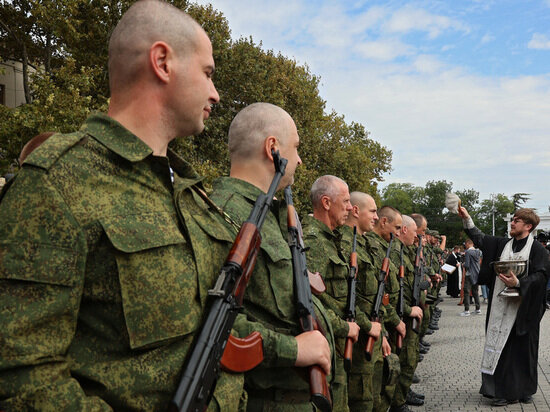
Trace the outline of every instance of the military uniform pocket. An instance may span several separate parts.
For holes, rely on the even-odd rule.
[[[2,264],[0,268],[0,279],[6,279],[33,282],[65,286],[73,286],[81,279],[76,277],[78,255],[74,250],[52,245],[45,245],[26,241],[16,243],[8,243],[0,245],[0,260]]]
[[[197,298],[197,272],[191,251],[179,229],[176,216],[168,213],[151,213],[142,215],[116,216],[102,219],[101,223],[114,248],[121,291],[123,308],[131,349],[153,346],[163,341],[190,333],[197,328],[201,317],[201,308]]]
[[[349,387],[348,391],[350,400],[367,402],[373,400],[372,389],[372,376],[365,374],[350,374],[349,379]]]
[[[348,268],[346,264],[337,256],[330,256],[331,264],[333,268],[333,273],[327,274],[322,274],[327,285],[327,292],[333,297],[339,299],[347,299],[348,291],[348,284],[347,280]]]

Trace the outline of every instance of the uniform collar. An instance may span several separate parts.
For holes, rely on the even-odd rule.
[[[304,218],[304,222],[310,225],[318,228],[320,232],[324,234],[326,237],[333,238],[340,240],[342,236],[342,234],[338,228],[331,230],[325,223],[318,219],[313,216],[307,216]]]
[[[350,237],[350,241],[353,241],[353,228],[347,225],[343,225],[343,226],[339,228],[339,230],[342,234],[342,236],[348,236]],[[363,236],[358,233],[357,234],[357,243],[360,247],[364,245],[366,240]]]
[[[371,231],[367,233],[367,236],[371,237],[380,243],[385,247],[387,248],[389,244],[387,241],[375,232],[373,231]]]
[[[213,184],[217,187],[231,187],[231,191],[239,194],[240,195],[253,202],[255,202],[259,195],[263,194],[267,194],[257,187],[250,183],[240,179],[232,177],[227,176],[218,178]]]
[[[153,153],[153,150],[140,139],[118,122],[106,114],[98,113],[90,116],[82,126],[81,130],[85,132],[112,151],[122,157],[131,162],[137,162],[142,160]]]

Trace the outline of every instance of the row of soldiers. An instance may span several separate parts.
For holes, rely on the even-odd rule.
[[[298,152],[300,139],[293,118],[280,107],[258,102],[238,111],[227,135],[231,165],[230,175],[216,180],[208,197],[200,178],[186,161],[167,146],[175,137],[199,135],[219,96],[212,81],[214,66],[211,42],[203,29],[189,16],[164,1],[139,1],[132,5],[114,29],[109,45],[109,72],[111,95],[108,114],[92,114],[77,132],[53,135],[26,158],[19,173],[1,190],[0,201],[0,410],[152,410],[167,410],[208,306],[211,291],[240,226],[246,221],[257,197],[267,193],[274,174],[274,152],[288,161],[277,190],[291,186],[302,162]],[[437,327],[433,305],[424,305],[439,292],[437,250],[424,247],[422,259],[432,286],[426,285],[419,303],[413,296],[416,244],[428,226],[422,215],[403,216],[391,206],[377,208],[372,196],[350,191],[345,182],[334,176],[320,176],[311,187],[312,214],[302,220],[308,270],[320,273],[327,289],[312,298],[318,330],[303,331],[297,313],[292,255],[287,239],[287,208],[281,197],[274,201],[262,225],[260,250],[244,296],[242,313],[237,316],[231,333],[240,338],[260,333],[262,354],[259,364],[245,373],[222,371],[208,409],[214,411],[312,411],[305,369],[317,366],[325,372],[332,392],[333,410],[406,410],[407,395],[419,404],[420,396],[410,396],[410,385],[419,357],[420,337]],[[354,226],[357,231],[357,296],[354,320],[344,317]],[[378,313],[372,313],[381,264],[392,242],[385,291],[389,298]],[[397,276],[402,251],[405,271],[403,312],[398,311],[399,282]],[[351,371],[345,372],[343,354],[346,339],[355,341]],[[364,355],[368,338],[376,339],[370,361]],[[415,319],[423,324],[419,334],[410,331]],[[398,337],[403,340],[398,362],[395,357]]]
[[[427,228],[427,220],[421,214],[403,215],[390,205],[378,208],[372,196],[361,192],[350,192],[347,184],[338,177],[326,175],[318,178],[311,187],[310,196],[313,213],[304,217],[301,222],[308,269],[321,274],[326,290],[313,297],[318,321],[326,332],[323,337],[318,331],[301,333],[295,300],[291,253],[287,241],[287,209],[283,199],[277,200],[268,214],[262,230],[261,249],[244,297],[243,315],[237,318],[233,329],[242,338],[257,330],[262,334],[265,360],[258,366],[245,374],[248,410],[311,410],[307,382],[297,377],[294,366],[321,365],[329,375],[334,411],[408,411],[407,404],[422,405],[424,396],[410,390],[416,367],[429,343],[421,344],[421,337],[436,330],[438,313],[435,304],[441,286],[440,257],[444,248]],[[298,154],[299,139],[293,119],[281,108],[265,103],[255,103],[240,111],[233,120],[228,135],[231,160],[230,176],[216,180],[210,197],[236,224],[242,224],[247,218],[256,197],[266,193],[273,174],[273,157],[271,152],[274,148],[289,162],[279,188],[292,183],[301,160]],[[357,277],[355,319],[347,319],[348,285],[352,247],[355,239],[357,256]],[[385,284],[385,293],[389,299],[376,314],[373,309],[380,281],[382,264],[388,252],[390,258]],[[415,259],[420,238],[423,244],[420,264],[424,286],[418,303],[413,294],[415,275]],[[351,370],[345,372],[344,353],[347,338],[354,342]],[[368,361],[365,350],[369,337],[376,339],[372,355]],[[419,333],[412,331],[413,318],[422,325]],[[296,337],[297,354],[288,342],[288,337]],[[404,268],[404,278],[401,287],[398,275],[401,264]],[[398,303],[402,286],[403,298],[402,312]],[[403,341],[401,349],[397,347],[398,336]],[[300,344],[303,338],[308,338],[307,345]]]

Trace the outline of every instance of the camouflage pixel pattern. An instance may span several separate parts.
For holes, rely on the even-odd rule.
[[[390,298],[390,304],[386,306],[386,315],[384,318],[384,322],[390,332],[399,324],[400,320],[395,309],[397,304],[399,290],[398,273],[398,268],[392,260],[390,255],[389,274],[386,280],[385,289]],[[376,273],[377,278],[378,276],[384,260],[389,243],[373,231],[364,234],[367,241],[366,245],[367,253],[371,256]]]
[[[29,156],[0,205],[0,378],[0,398],[6,410],[80,411],[85,410],[165,410],[175,391],[186,355],[199,325],[207,294],[225,258],[223,240],[231,238],[231,230],[219,216],[211,211],[193,189],[201,180],[186,162],[172,153],[165,157],[153,156],[150,148],[118,123],[104,114],[90,116],[77,133],[53,136]],[[211,410],[237,410],[242,393],[243,375],[222,375]],[[170,166],[174,170],[175,182],[171,183]]]
[[[335,372],[335,380],[333,388],[333,410],[338,411],[348,411],[347,375],[345,371],[343,357],[346,338],[350,328],[344,318],[348,291],[347,278],[349,270],[349,256],[345,257],[342,247],[342,233],[337,229],[333,231],[324,223],[312,216],[306,216],[303,220],[304,243],[309,249],[306,254],[309,271],[320,273],[326,285],[326,291],[319,296],[330,317],[335,335],[337,356]]]
[[[287,403],[266,399],[266,389],[271,395],[283,391],[302,391],[307,394],[309,390],[308,384],[294,366],[297,354],[296,336],[301,332],[296,312],[291,253],[287,241],[287,210],[285,202],[274,200],[271,210],[267,215],[261,231],[262,241],[255,268],[247,287],[244,299],[244,315],[237,320],[234,327],[242,337],[254,331],[258,331],[262,334],[264,350],[264,361],[256,368],[245,374],[246,386],[249,397],[249,410],[311,411],[312,406],[309,402]],[[223,177],[215,181],[211,199],[239,224],[248,218],[257,197],[264,192],[251,184],[237,178]],[[327,339],[334,357],[334,343],[329,320],[320,302],[313,296],[317,317],[321,325],[327,333]],[[334,378],[329,376],[329,383]]]
[[[400,358],[401,372],[399,378],[399,382],[396,386],[392,406],[397,407],[405,404],[407,394],[412,383],[412,379],[418,363],[419,347],[419,335],[412,330],[412,318],[406,316],[405,321],[407,329],[406,335],[403,341],[403,346],[399,358]],[[403,257],[405,270],[404,285],[404,299],[408,308],[408,314],[410,314],[410,309],[414,304],[413,294],[414,280],[414,260],[416,256],[416,246],[407,246],[404,250],[404,255]]]
[[[365,349],[371,324],[363,321],[357,315],[357,322],[361,328],[359,339],[354,345],[351,372],[348,377],[348,403],[350,412],[365,412],[372,411],[374,406],[373,382],[374,366],[373,360],[367,361],[365,354]],[[372,263],[372,258],[366,253],[366,240],[363,236],[358,234],[356,248],[358,264],[356,295],[357,306],[365,316],[371,316],[378,287],[375,268]],[[344,225],[340,230],[342,234],[342,244],[345,256],[351,255],[353,236],[353,228]],[[375,343],[373,358],[381,358],[381,345],[382,341],[380,337]]]
[[[393,331],[400,321],[396,309],[399,291],[398,272],[398,268],[393,261],[390,252],[389,274],[386,280],[385,290],[389,295],[390,299],[390,303],[384,307],[385,311],[384,319],[385,328],[388,332],[388,340],[393,351],[395,350],[394,337]],[[374,360],[374,375],[373,380],[380,388],[380,396],[375,397],[374,406],[374,411],[385,411],[389,408],[394,392],[394,386],[388,387],[383,386],[382,379],[384,368],[384,360],[381,352]],[[372,258],[377,278],[378,276],[389,245],[382,237],[373,231],[364,234],[367,241],[366,245],[367,251]],[[396,244],[396,239],[392,242]],[[378,387],[374,390],[378,391]]]

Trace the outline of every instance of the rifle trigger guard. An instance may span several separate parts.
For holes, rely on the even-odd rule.
[[[225,270],[222,270],[213,288],[208,290],[208,295],[221,297],[225,296],[225,292],[223,288],[223,284],[224,284],[226,278],[226,274]]]

